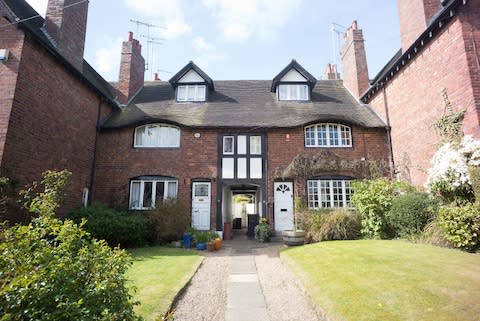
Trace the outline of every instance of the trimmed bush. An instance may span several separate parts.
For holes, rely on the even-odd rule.
[[[55,172],[47,171],[40,185],[36,184],[23,193],[25,200],[24,206],[30,212],[39,216],[28,225],[19,225],[5,229],[0,228],[0,320],[5,321],[15,320],[36,321],[69,320],[88,321],[92,320],[103,321],[128,321],[141,320],[134,314],[132,298],[126,285],[125,272],[131,263],[127,253],[117,248],[112,250],[105,242],[92,239],[88,233],[70,220],[62,221],[54,216],[63,198],[63,190],[70,175],[67,171]]]
[[[414,193],[408,193],[397,197],[392,200],[391,207],[385,215],[387,224],[391,226],[396,235],[400,237],[408,237],[412,235],[420,233],[428,222],[429,222],[433,219],[436,208],[435,203],[432,199],[430,199],[428,194],[416,192]]]
[[[191,217],[190,212],[187,206],[181,202],[175,199],[169,199],[171,200],[166,200],[161,204],[158,205],[155,209],[148,211],[148,219],[150,227],[152,233],[151,237],[154,242],[161,243],[169,242],[181,239],[184,232],[190,227],[191,221]]]
[[[265,218],[261,218],[259,224],[255,226],[254,231],[254,236],[257,241],[264,242],[269,242],[272,235],[272,230],[270,226]]]
[[[438,218],[440,227],[443,229],[446,239],[456,247],[468,251],[474,251],[480,247],[480,205],[468,203],[464,205],[452,204],[448,206],[444,206],[440,208]]]
[[[361,235],[360,231],[361,227],[360,220],[357,214],[351,211],[344,209],[337,209],[332,212],[328,214],[326,214],[319,232],[319,236],[322,241],[335,240],[351,240],[358,239]]]
[[[385,214],[390,208],[393,200],[400,192],[409,191],[413,191],[413,187],[404,182],[392,181],[385,178],[353,182],[353,187],[354,193],[352,196],[352,201],[361,218],[361,231],[363,236],[375,239],[388,238],[392,236],[385,218]]]
[[[87,220],[83,227],[90,232],[93,237],[104,240],[111,246],[120,246],[124,248],[137,247],[145,245],[148,241],[149,236],[149,227],[148,218],[145,212],[141,211],[116,210],[103,204],[95,204],[86,208],[77,209],[69,213],[69,217],[78,223],[83,219]]]

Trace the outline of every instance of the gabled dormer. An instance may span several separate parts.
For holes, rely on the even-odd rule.
[[[175,91],[176,101],[179,102],[203,102],[208,100],[208,93],[214,91],[214,85],[212,79],[196,65],[191,61],[169,80]]]
[[[278,100],[281,101],[310,101],[311,94],[312,90],[315,85],[317,80],[295,60],[293,60],[273,79],[272,83],[271,92],[275,92]]]

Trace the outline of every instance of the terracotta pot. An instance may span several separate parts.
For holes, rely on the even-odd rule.
[[[219,238],[218,238],[214,240],[214,244],[215,250],[220,250],[222,246],[222,240]]]

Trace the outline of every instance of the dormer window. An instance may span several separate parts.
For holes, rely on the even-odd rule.
[[[308,85],[304,84],[280,84],[277,91],[279,100],[289,100],[304,101],[308,101],[309,99],[309,90]]]
[[[190,62],[175,75],[169,81],[175,90],[176,97],[176,101],[181,102],[203,102],[208,100],[208,93],[214,91],[214,87],[213,82],[209,76],[204,73],[201,69],[192,62]]]
[[[294,60],[287,66],[273,79],[272,84],[271,91],[276,93],[277,99],[280,101],[310,101],[311,92],[316,83],[316,79]]]
[[[205,101],[206,99],[206,85],[202,84],[187,84],[183,85],[179,85],[177,88],[177,101],[183,102],[194,101]]]

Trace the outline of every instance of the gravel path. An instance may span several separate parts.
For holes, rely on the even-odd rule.
[[[226,299],[226,286],[229,273],[229,256],[232,248],[224,248],[217,252],[205,252],[205,258],[200,268],[192,279],[190,284],[177,303],[174,309],[174,321],[225,321]]]
[[[279,257],[279,249],[282,245],[273,243],[266,247],[260,248],[255,248],[251,250],[255,258],[255,262],[260,283],[265,299],[270,321],[325,321],[328,319],[317,316],[320,310],[314,310],[309,304],[304,291],[293,274],[282,262]],[[229,275],[230,256],[235,252],[235,241],[218,252],[206,252],[204,261],[184,293],[176,304],[174,316],[176,321],[225,321],[227,280]],[[252,242],[252,247],[258,247],[258,243]]]

